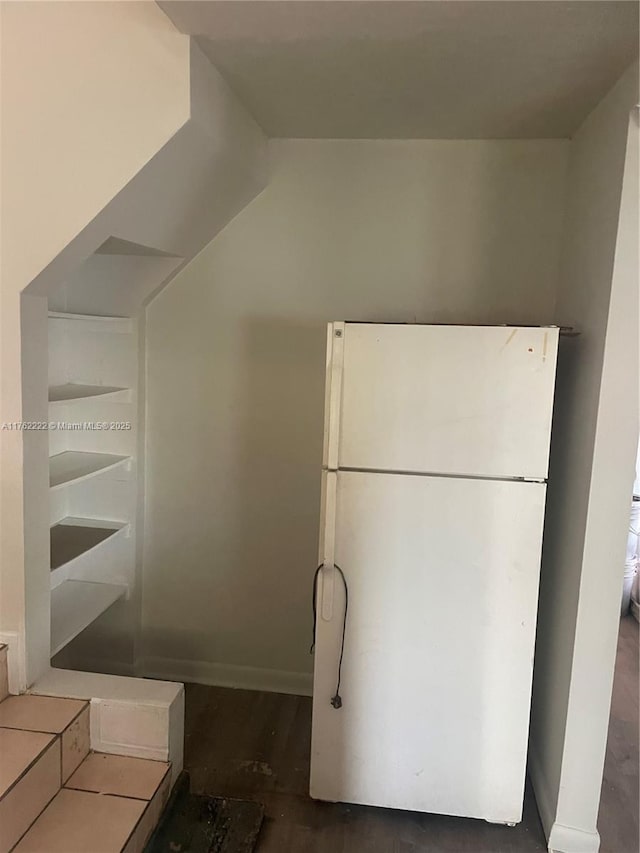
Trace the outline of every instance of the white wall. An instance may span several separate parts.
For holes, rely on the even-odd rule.
[[[141,591],[144,491],[145,395],[144,350],[145,302],[183,266],[263,188],[267,179],[267,148],[265,136],[194,42],[190,48],[191,118],[35,281],[28,289],[45,290],[51,294],[55,281],[65,282],[59,294],[67,311],[138,315],[138,333],[141,344],[138,390],[138,430],[140,441],[134,465],[139,485],[136,542],[138,553],[135,590],[129,601],[111,609],[56,657],[56,664],[82,669],[130,674],[135,665]],[[107,239],[110,234],[133,243],[136,252],[149,245],[170,253],[172,257],[107,254],[95,254],[77,266],[78,253]]]
[[[3,270],[23,287],[112,199],[115,190],[125,185],[190,116],[189,39],[179,33],[154,3],[144,2],[19,2],[2,4],[2,76],[3,160],[8,166],[3,171]]]
[[[578,338],[565,339],[561,348],[552,447],[534,682],[530,760],[537,800],[552,848],[562,852],[598,850],[596,827],[618,627],[626,529],[638,430],[638,224],[637,133],[627,154],[623,205],[621,197],[630,108],[638,101],[637,68],[633,66],[585,122],[571,144],[566,218],[555,322],[575,326],[581,333]]]
[[[285,690],[308,690],[310,682],[311,580],[316,566],[322,429],[325,323],[332,319],[534,323],[550,323],[555,305],[567,141],[476,142],[275,141],[271,143],[272,174],[269,186],[150,305],[147,312],[147,497],[142,640],[147,674]]]
[[[46,358],[24,357],[33,346],[40,315],[46,318],[46,299],[60,286],[62,302],[69,310],[135,314],[142,303],[262,189],[266,180],[266,139],[197,46],[179,33],[153,2],[2,3],[3,147],[2,151],[3,203],[1,322],[2,383],[0,402],[1,421],[24,421],[23,403],[46,406],[46,398],[38,403],[31,392],[47,374]],[[0,438],[2,533],[0,540],[0,635],[23,646],[27,619],[26,679],[30,684],[48,665],[48,573],[43,506],[48,489],[46,465],[42,461],[47,442],[45,434],[1,431]],[[111,236],[169,254],[172,258],[87,259]],[[118,264],[127,281],[111,282]],[[41,544],[25,549],[25,533]]]
[[[2,30],[2,224],[0,309],[1,323],[1,369],[0,412],[2,421],[22,421],[20,292],[41,271],[189,118],[189,39],[178,33],[154,3],[68,2],[0,3]],[[23,515],[23,435],[19,432],[0,432],[2,534],[0,538],[0,629],[5,639],[24,647],[25,593]]]

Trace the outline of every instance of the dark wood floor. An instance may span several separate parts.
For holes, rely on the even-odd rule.
[[[266,815],[256,853],[545,853],[546,845],[531,790],[527,789],[523,822],[516,827],[495,826],[479,821],[365,807],[313,802],[308,796],[309,751],[311,704],[308,698],[187,684],[186,690],[186,742],[185,767],[190,773],[193,792],[258,799],[264,804]],[[638,853],[637,833],[638,771],[638,625],[625,619],[621,633],[618,670],[614,692],[611,730],[600,820],[603,853]]]

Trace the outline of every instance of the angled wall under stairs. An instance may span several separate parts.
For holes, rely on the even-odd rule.
[[[267,179],[266,137],[195,43],[177,32],[154,4],[86,4],[66,21],[51,18],[65,10],[50,10],[44,16],[3,9],[3,39],[11,40],[8,63],[4,67],[8,109],[3,115],[11,143],[3,151],[3,171],[12,176],[8,194],[3,192],[5,219],[12,222],[11,240],[2,260],[3,387],[0,402],[3,422],[49,421],[53,418],[48,397],[48,312],[125,317],[133,324],[137,340],[135,389],[131,401],[138,427],[130,455],[134,495],[130,519],[132,567],[126,593],[126,618],[102,619],[103,628],[84,651],[76,639],[65,665],[134,675],[139,614],[144,485],[145,304],[265,186]],[[0,572],[3,594],[0,606],[0,639],[11,645],[14,690],[25,690],[48,672],[52,652],[50,532],[49,437],[45,431],[13,431],[0,433],[3,503]],[[34,49],[39,29],[55,26],[73,37],[47,41],[43,59]],[[62,384],[108,385],[107,375],[83,382],[80,369]],[[33,169],[40,175],[35,198],[24,197],[33,184]],[[29,219],[29,206],[39,205],[36,218]],[[125,622],[128,640],[119,642]]]

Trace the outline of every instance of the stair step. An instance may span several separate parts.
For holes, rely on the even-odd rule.
[[[55,733],[60,734],[70,724],[87,705],[86,701],[23,694],[9,697],[0,703],[0,727],[7,728]]]
[[[127,849],[147,805],[146,801],[62,788],[15,848],[14,853],[87,853],[118,853]]]
[[[182,768],[184,735],[184,685],[176,683],[51,668],[31,689],[33,694],[91,700],[92,746],[101,752],[143,757],[147,759],[171,762],[173,784]]]
[[[170,765],[165,762],[93,752],[88,755],[80,766],[65,784],[67,788],[99,793],[116,795],[149,801],[153,798],[170,769]]]
[[[169,762],[90,752],[89,701],[29,694],[4,698],[0,704],[0,852],[41,853],[141,853],[154,829],[169,795],[171,780],[171,766]]]
[[[55,795],[61,785],[61,762],[60,739],[52,734],[0,728],[0,832],[0,852],[5,853],[12,848]]]
[[[98,753],[90,753],[73,775],[33,825],[15,849],[14,853],[105,853],[141,853],[159,819],[162,809],[168,798],[170,781],[170,767],[169,763]]]
[[[80,764],[89,752],[89,703],[81,700],[31,695],[10,696],[0,703],[0,729],[10,729],[49,733],[61,736],[62,782],[66,781]]]
[[[51,743],[55,740],[55,736],[27,731],[0,729],[0,754],[2,758],[0,765],[0,798],[4,796],[32,765]]]
[[[0,853],[6,853],[16,844],[55,796],[64,780],[73,774],[89,752],[89,703],[84,701],[26,695],[5,697],[0,703],[0,830]]]

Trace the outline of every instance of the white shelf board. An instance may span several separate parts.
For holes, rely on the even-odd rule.
[[[95,315],[69,312],[49,311],[48,316],[53,319],[89,320],[90,321],[96,320],[107,321],[120,321],[125,320],[129,321],[130,318],[113,315]]]
[[[50,527],[50,550],[51,584],[52,589],[68,579],[69,569],[78,561],[86,555],[91,554],[106,543],[111,542],[116,535],[129,532],[130,526],[127,522],[75,517],[66,517]]]
[[[102,244],[96,249],[94,254],[99,255],[135,256],[140,257],[153,258],[157,257],[164,258],[174,258],[181,261],[182,256],[169,252],[113,236],[111,236]]]
[[[127,594],[127,585],[109,584],[70,580],[63,583],[51,591],[51,657],[56,654],[93,622],[112,605]]]
[[[66,383],[64,384],[50,387],[48,398],[50,404],[70,403],[93,398],[116,394],[122,392],[126,392],[130,389],[113,386],[89,385],[74,383]]]
[[[85,314],[62,312],[50,311],[48,314],[49,319],[54,321],[58,320],[80,322],[84,324],[82,328],[88,331],[112,332],[123,333],[131,332],[133,327],[133,319],[129,317],[115,316],[89,315]]]
[[[62,487],[72,483],[84,480],[129,462],[132,457],[110,454],[76,451],[65,451],[49,457],[50,477],[50,488],[54,489]]]

